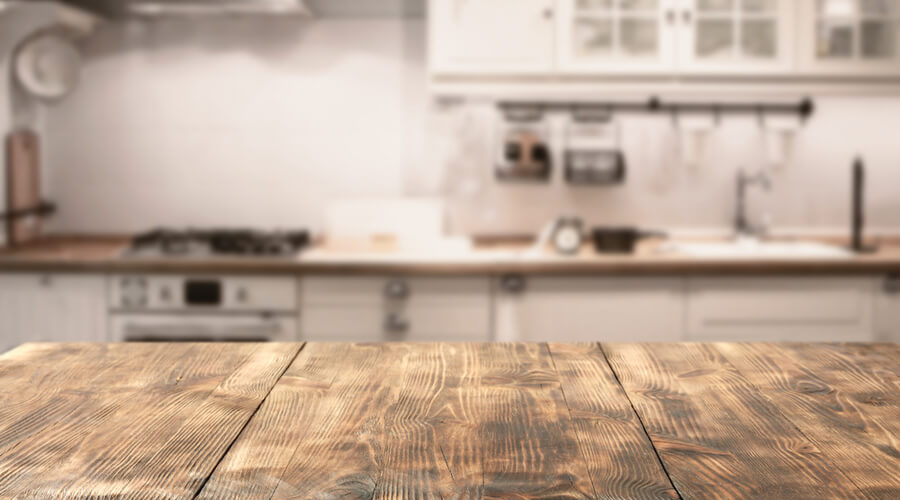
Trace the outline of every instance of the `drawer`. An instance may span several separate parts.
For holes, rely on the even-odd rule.
[[[301,330],[303,339],[313,341],[357,341],[361,342],[404,341],[474,341],[489,341],[491,337],[491,315],[489,301],[452,305],[419,304],[402,307],[384,307],[365,305],[346,306],[338,304],[330,305],[312,305],[304,308],[301,314]],[[408,325],[405,331],[391,331],[387,323],[391,315]]]
[[[573,342],[605,341],[611,342],[646,341],[663,341],[674,342],[683,340],[684,283],[681,278],[536,277],[526,279],[520,291],[509,291],[502,279],[498,282],[495,319],[497,339],[513,341],[540,342],[546,341]]]
[[[450,303],[466,303],[486,300],[489,296],[489,280],[485,277],[443,278],[413,277],[409,278],[375,277],[348,277],[314,276],[301,279],[301,293],[303,303],[307,305],[319,304],[326,305],[332,304],[349,305],[379,305],[390,299],[388,289],[391,284],[402,284],[407,290],[407,300],[419,302]]]
[[[869,341],[873,339],[872,310],[873,281],[869,279],[847,278],[804,278],[800,279],[776,278],[723,278],[719,279],[693,279],[688,282],[687,321],[690,340],[798,341]]]

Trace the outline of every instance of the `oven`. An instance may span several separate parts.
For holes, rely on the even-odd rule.
[[[242,276],[215,277],[205,276],[151,275],[122,275],[111,278],[109,289],[110,332],[113,341],[132,342],[289,342],[299,340],[297,280],[288,278]]]

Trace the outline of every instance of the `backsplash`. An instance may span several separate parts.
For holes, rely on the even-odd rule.
[[[156,225],[193,225],[322,226],[325,205],[332,200],[358,197],[445,196],[454,233],[468,234],[533,232],[559,213],[578,213],[590,224],[632,224],[684,232],[727,232],[733,217],[735,171],[741,166],[754,171],[764,165],[764,136],[755,117],[727,117],[711,134],[700,166],[681,165],[678,130],[667,116],[628,115],[621,117],[622,140],[629,164],[627,184],[616,187],[574,187],[564,184],[558,154],[552,181],[546,185],[498,185],[492,174],[496,109],[486,101],[446,106],[428,99],[425,60],[425,27],[422,20],[318,20],[301,29],[292,22],[269,24],[246,21],[194,24],[171,22],[149,25],[136,23],[104,27],[86,46],[88,63],[81,88],[46,114],[47,189],[62,209],[50,226],[57,232],[129,232]],[[869,166],[868,225],[884,232],[900,231],[900,159],[890,134],[871,134],[866,131],[894,129],[900,118],[900,97],[830,98],[817,99],[818,112],[796,137],[789,165],[771,171],[773,191],[751,197],[754,213],[766,212],[780,232],[843,232],[849,221],[851,159],[862,153]],[[554,116],[554,145],[560,144],[563,116]]]

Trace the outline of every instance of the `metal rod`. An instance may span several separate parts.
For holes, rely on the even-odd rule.
[[[805,121],[815,113],[815,102],[810,98],[805,98],[798,102],[755,102],[739,103],[717,102],[666,102],[655,96],[645,101],[586,101],[582,102],[546,101],[502,101],[497,104],[502,111],[529,108],[537,108],[543,111],[603,110],[609,112],[643,112],[676,114],[693,113],[709,113],[717,116],[725,113],[736,114],[797,114]]]
[[[0,220],[12,220],[32,215],[45,216],[51,215],[56,212],[56,205],[49,202],[41,202],[38,206],[31,207],[17,210],[4,213],[0,213]]]

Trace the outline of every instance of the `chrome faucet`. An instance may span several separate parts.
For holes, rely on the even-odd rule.
[[[750,222],[747,216],[746,201],[747,188],[752,185],[758,185],[767,191],[772,187],[769,179],[763,171],[752,175],[748,174],[742,169],[738,172],[737,179],[736,213],[735,218],[735,231],[737,237],[759,237],[765,232],[765,228],[761,225],[755,225]]]

